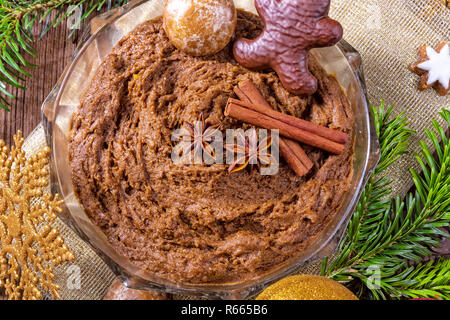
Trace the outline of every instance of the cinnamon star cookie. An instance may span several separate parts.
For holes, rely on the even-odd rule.
[[[450,78],[450,52],[448,42],[443,42],[437,46],[436,50],[430,47],[424,46],[420,47],[419,50],[420,60],[410,65],[409,69],[420,76],[419,86],[419,90],[423,91],[433,87],[439,95],[444,96],[448,94]]]

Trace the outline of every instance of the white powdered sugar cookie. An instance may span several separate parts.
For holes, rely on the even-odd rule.
[[[445,89],[449,89],[450,75],[450,54],[449,45],[447,44],[439,51],[441,52],[436,52],[433,48],[429,47],[426,48],[427,55],[429,60],[419,64],[418,67],[423,70],[428,71],[428,76],[427,85],[431,85],[438,81]]]
[[[433,87],[439,95],[444,96],[448,94],[450,83],[450,51],[448,42],[443,42],[434,49],[428,46],[423,46],[419,48],[419,54],[420,58],[419,61],[410,65],[409,69],[420,76],[419,86],[419,90],[423,91]]]

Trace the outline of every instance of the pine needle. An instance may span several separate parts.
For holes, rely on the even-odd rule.
[[[435,121],[431,121],[435,131],[426,130],[426,136],[436,150],[436,159],[424,142],[420,142],[421,152],[415,156],[422,170],[422,175],[411,169],[411,174],[416,191],[407,195],[404,199],[393,195],[390,187],[392,180],[386,176],[386,169],[394,163],[405,153],[410,135],[414,132],[407,128],[407,120],[402,113],[389,121],[393,108],[385,110],[383,102],[380,107],[372,109],[381,147],[381,159],[373,175],[366,186],[348,228],[348,233],[340,245],[338,257],[328,266],[327,260],[323,260],[322,273],[333,279],[357,287],[359,295],[366,295],[374,299],[401,298],[427,298],[450,299],[450,261],[444,259],[422,263],[424,259],[432,255],[430,247],[439,247],[440,237],[450,237],[441,228],[450,226],[450,143],[443,128]],[[450,111],[443,109],[439,115],[450,125]]]
[[[0,0],[0,108],[9,111],[9,107],[14,96],[6,86],[9,85],[23,90],[26,88],[19,83],[32,75],[24,69],[27,67],[37,67],[29,62],[27,56],[36,57],[36,51],[33,46],[35,39],[32,32],[34,26],[41,24],[43,29],[38,38],[39,40],[52,28],[58,25],[67,18],[72,15],[78,6],[84,14],[74,24],[78,26],[95,12],[107,7],[108,9],[126,4],[128,0],[104,0],[100,1],[84,0]]]

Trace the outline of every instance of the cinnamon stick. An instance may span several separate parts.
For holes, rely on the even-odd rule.
[[[284,136],[335,154],[341,154],[344,149],[344,144],[339,143],[301,128],[292,124],[293,123],[292,119],[278,115],[282,113],[271,110],[269,111],[262,106],[230,98],[225,109],[225,115],[261,127],[274,130],[278,129],[280,134]],[[297,119],[299,118],[291,117]]]
[[[280,153],[290,167],[298,176],[302,176],[309,172],[309,171],[313,166],[313,162],[308,157],[302,147],[296,142],[292,140],[280,137],[279,141]],[[235,93],[242,101],[260,105],[271,110],[271,107],[251,80],[246,80],[234,88]]]
[[[297,143],[289,139],[281,138],[280,136],[279,143],[280,153],[287,163],[292,170],[300,177],[306,175],[313,166],[312,161],[308,157],[301,146]]]
[[[235,92],[237,95],[242,94],[243,90],[250,93],[253,97],[249,97],[251,102],[246,107],[258,112],[262,113],[270,117],[281,121],[304,130],[338,143],[343,144],[347,143],[348,139],[348,135],[340,131],[325,127],[314,124],[311,122],[292,116],[273,110],[263,97],[262,101],[260,97],[255,97],[254,90],[250,89],[253,83],[249,82],[244,82]],[[252,98],[255,100],[253,102]]]

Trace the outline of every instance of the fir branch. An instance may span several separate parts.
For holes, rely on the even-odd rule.
[[[433,157],[432,153],[424,142],[420,142],[421,152],[416,157],[422,171],[422,176],[410,169],[416,191],[407,195],[402,201],[399,196],[392,197],[391,180],[386,174],[386,169],[404,154],[412,131],[408,129],[406,120],[403,113],[389,121],[392,107],[385,111],[383,103],[378,109],[372,108],[381,147],[381,159],[373,175],[366,186],[348,228],[348,233],[340,245],[338,257],[328,266],[325,259],[322,270],[329,278],[354,285],[361,296],[367,292],[375,299],[404,297],[409,298],[421,297],[450,298],[450,289],[448,285],[450,277],[450,263],[446,260],[424,264],[420,262],[432,254],[430,247],[439,247],[440,237],[450,236],[439,228],[450,225],[450,142],[443,129],[436,121],[432,122],[435,132],[426,129],[426,135],[436,150],[437,158]],[[440,115],[450,126],[450,111],[443,109]],[[407,261],[416,261],[415,266],[409,266]]]
[[[414,266],[411,266],[401,271],[398,275],[381,280],[381,289],[378,289],[380,296],[384,292],[392,296],[411,298],[433,298],[448,299],[450,295],[450,260],[446,259],[440,259],[435,261],[431,261],[425,264],[421,263]]]
[[[108,9],[126,4],[128,0],[103,0],[99,1],[89,0],[0,0],[0,107],[8,111],[12,100],[15,96],[11,92],[7,85],[23,90],[27,89],[19,83],[32,75],[24,69],[27,67],[37,67],[29,62],[29,56],[36,57],[37,53],[33,46],[35,39],[32,32],[34,25],[43,24],[39,39],[44,35],[53,27],[59,24],[74,13],[77,7],[82,8],[83,13],[79,19],[75,23],[73,31],[86,19],[95,11],[101,11],[106,5]]]

